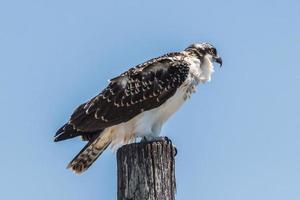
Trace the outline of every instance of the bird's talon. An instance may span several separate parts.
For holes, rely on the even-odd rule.
[[[165,136],[161,138],[163,139],[161,140],[168,142],[166,143],[172,144],[172,142],[167,136]]]
[[[176,146],[173,145],[174,151],[174,158],[176,156],[178,152]]]

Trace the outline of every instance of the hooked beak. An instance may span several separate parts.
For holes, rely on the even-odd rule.
[[[215,58],[214,56],[214,61],[220,64],[220,68],[222,65],[222,58],[218,56],[216,56]]]

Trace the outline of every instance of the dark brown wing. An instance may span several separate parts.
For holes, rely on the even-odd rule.
[[[98,95],[86,103],[79,106],[72,115],[68,126],[73,126],[74,129],[79,132],[95,132],[120,123],[128,121],[142,112],[158,107],[175,94],[176,91],[187,78],[189,71],[188,63],[181,59],[174,57],[178,55],[182,57],[184,56],[179,54],[171,54],[148,61],[131,69],[110,81],[109,85]]]

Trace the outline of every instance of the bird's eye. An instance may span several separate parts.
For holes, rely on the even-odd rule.
[[[213,55],[217,55],[217,52],[215,48],[212,48],[210,51],[211,54]]]

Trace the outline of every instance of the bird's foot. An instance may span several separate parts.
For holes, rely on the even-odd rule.
[[[169,138],[165,136],[161,137],[144,136],[143,138],[142,136],[141,142],[150,142],[161,141],[165,141],[169,143],[173,143],[172,142]]]
[[[171,144],[174,150],[174,156],[176,156],[178,152],[176,146],[172,143],[171,139],[166,136],[162,136],[164,137],[160,137],[160,140],[165,141],[169,144]]]
[[[172,144],[171,138],[170,140],[167,136],[162,136],[164,137],[160,137],[162,141],[165,141],[171,144]]]
[[[144,143],[154,142],[157,141],[157,142],[162,141],[166,141],[167,143],[172,145],[174,149],[174,156],[178,155],[177,154],[177,150],[176,146],[172,143],[171,138],[170,140],[167,136],[159,137],[150,137],[144,136],[146,137],[142,137],[141,142]]]

